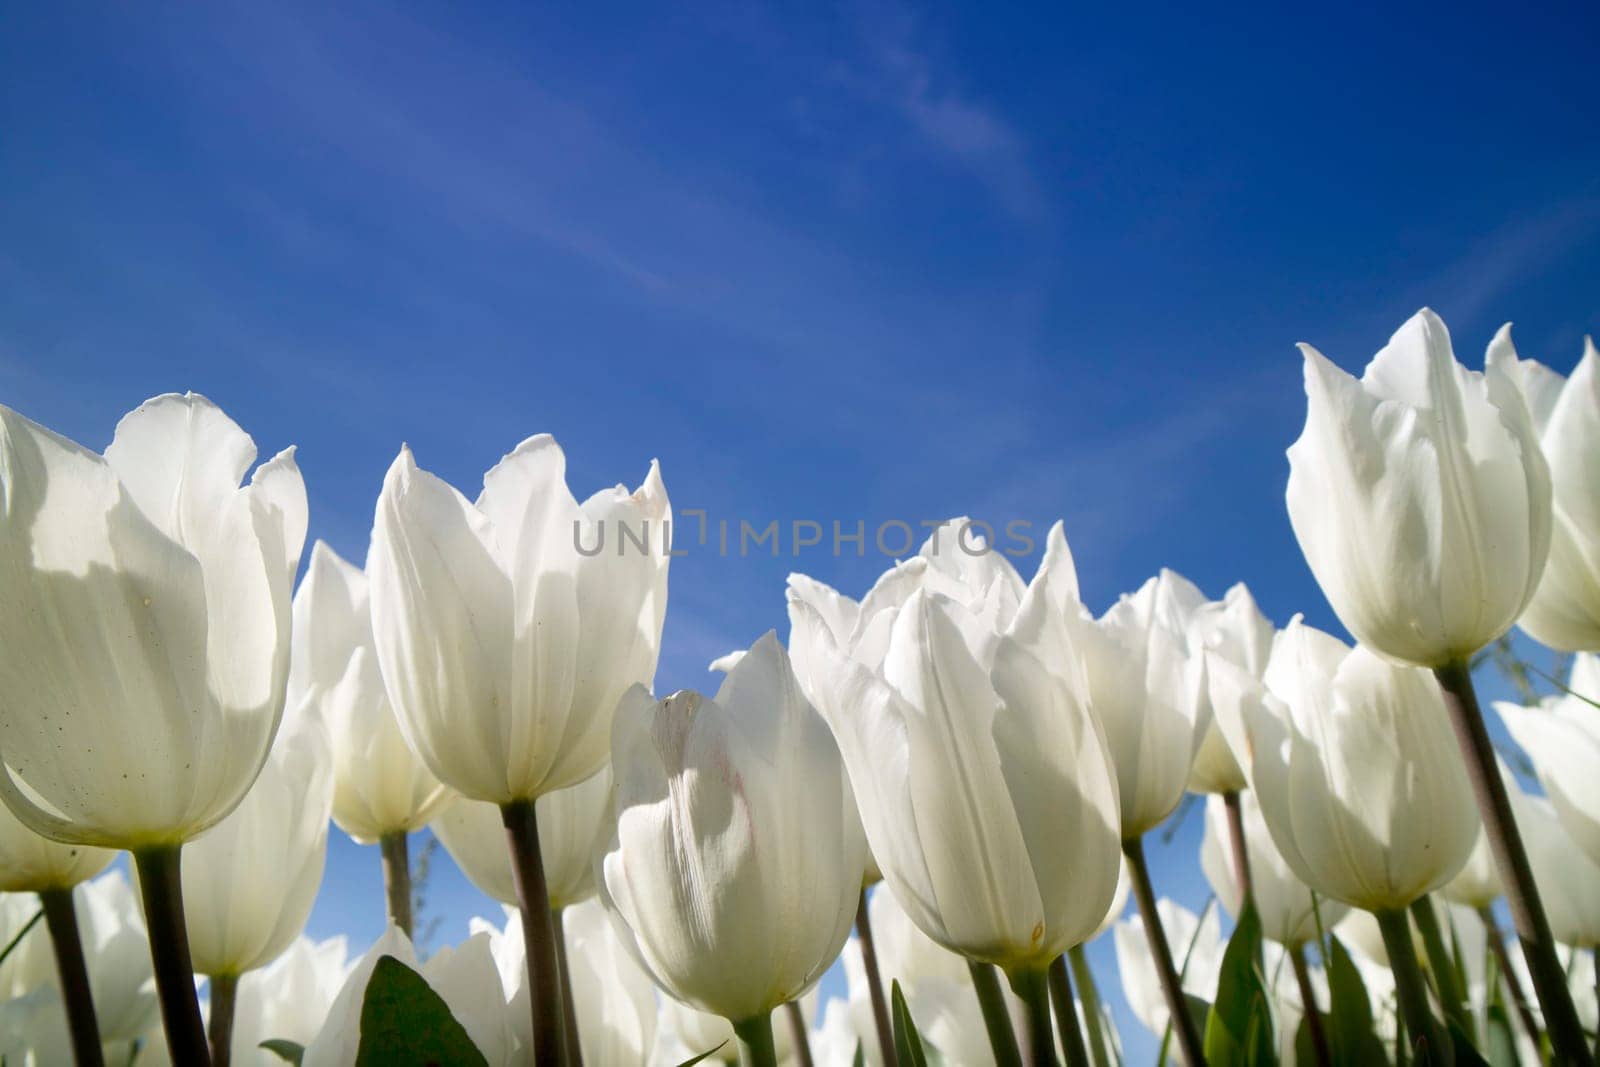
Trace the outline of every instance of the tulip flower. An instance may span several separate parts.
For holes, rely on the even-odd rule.
[[[271,964],[243,975],[238,984],[231,1056],[240,1064],[261,1060],[261,1042],[271,1040],[288,1041],[304,1047],[315,1039],[333,1002],[345,980],[348,949],[344,936],[314,942],[301,936]]]
[[[1180,959],[1182,987],[1185,993],[1209,1001],[1214,1000],[1225,946],[1221,936],[1220,921],[1215,910],[1207,909],[1197,916],[1173,900],[1163,898],[1157,902],[1156,913]],[[1118,968],[1125,997],[1134,1016],[1152,1033],[1162,1035],[1171,1020],[1170,1008],[1158,977],[1157,966],[1150,953],[1150,941],[1143,931],[1144,917],[1135,915],[1113,927],[1113,934]]]
[[[362,1036],[360,1022],[367,989],[380,958],[391,957],[419,974],[440,998],[491,1067],[503,1067],[520,1061],[502,982],[486,933],[475,934],[457,947],[441,949],[424,962],[420,962],[409,939],[392,924],[352,968],[330,1006],[319,1032],[305,1047],[301,1067],[355,1067]]]
[[[179,847],[223,819],[240,801],[263,764],[282,712],[288,658],[289,596],[307,524],[304,487],[290,448],[257,469],[248,485],[239,485],[257,456],[252,439],[209,400],[191,394],[157,396],[123,418],[102,457],[0,406],[0,569],[7,592],[0,613],[0,798],[30,829],[59,841],[132,850],[141,868],[159,961],[157,972],[173,1048],[198,1058],[204,1037],[188,959],[181,958],[181,904],[167,897],[176,888]]]
[[[1294,873],[1274,844],[1254,793],[1241,793],[1245,845],[1250,853],[1253,899],[1265,937],[1295,952],[1318,935],[1317,911],[1324,924],[1332,925],[1347,911],[1346,905],[1330,899],[1315,902],[1311,890]],[[1200,852],[1201,868],[1222,906],[1237,919],[1245,902],[1236,878],[1228,819],[1220,797],[1210,797],[1207,802],[1204,834]]]
[[[535,1059],[554,1062],[561,1028],[555,942],[532,804],[538,797],[589,778],[605,764],[612,717],[628,686],[652,680],[666,602],[670,506],[655,464],[633,494],[618,485],[578,504],[566,486],[564,454],[549,435],[526,439],[487,473],[476,504],[418,465],[405,447],[389,469],[377,506],[368,568],[374,635],[385,685],[408,743],[438,779],[469,799],[499,806],[514,855],[533,990]]]
[[[1266,668],[1275,632],[1273,625],[1260,611],[1246,585],[1240,582],[1228,590],[1223,600],[1205,604],[1191,615],[1190,628],[1193,640],[1213,656],[1219,656],[1259,679]],[[1218,725],[1211,720],[1193,760],[1188,785],[1190,791],[1207,794],[1234,795],[1247,786],[1245,776]]]
[[[576,1010],[577,1029],[584,1063],[622,1067],[644,1067],[654,1045],[657,1017],[655,989],[649,977],[627,951],[600,902],[591,900],[572,907],[565,915],[564,927]]]
[[[1575,657],[1568,681],[1569,691],[1544,699],[1538,707],[1526,708],[1503,701],[1494,705],[1515,741],[1529,755],[1538,778],[1568,834],[1593,862],[1600,862],[1600,733],[1600,656],[1585,654]]]
[[[189,846],[190,861],[182,873],[185,913],[195,970],[211,978],[209,1033],[213,1065],[227,1067],[232,1051],[233,1012],[239,977],[276,959],[301,934],[321,883],[334,786],[326,732],[319,720],[303,711],[284,726],[263,770],[241,804],[215,828]]]
[[[1584,355],[1568,380],[1533,360],[1518,360],[1507,326],[1496,337],[1490,347],[1490,361],[1502,363],[1524,397],[1550,470],[1553,498],[1553,521],[1548,560],[1541,581],[1517,624],[1539,642],[1563,651],[1600,651],[1600,487],[1593,473],[1600,468],[1600,354],[1591,338],[1585,340]]]
[[[388,697],[378,665],[369,605],[369,583],[366,574],[341,558],[322,541],[313,544],[308,569],[293,601],[293,626],[287,691],[290,708],[308,703],[327,726],[334,784],[332,819],[359,844],[381,844],[390,918],[410,936],[411,898],[406,836],[426,824],[447,798],[445,789],[405,742]]]
[[[769,632],[729,671],[715,699],[684,691],[657,703],[641,685],[629,691],[617,712],[612,748],[615,824],[599,861],[600,897],[626,927],[626,943],[664,990],[681,1001],[728,1019],[759,1064],[772,1060],[770,1012],[810,988],[836,957],[848,934],[858,901],[865,852],[837,744],[802,693],[781,644]]]
[[[1600,883],[1600,866],[1574,845],[1549,802],[1540,797],[1521,795],[1516,798],[1519,823],[1523,828],[1536,881],[1539,885],[1554,936],[1559,943],[1576,948],[1593,949],[1600,945],[1600,895],[1595,892]]]

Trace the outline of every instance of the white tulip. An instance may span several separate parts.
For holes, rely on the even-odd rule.
[[[1275,632],[1274,626],[1261,612],[1246,586],[1239,582],[1227,591],[1223,600],[1205,604],[1192,615],[1190,625],[1191,639],[1201,647],[1200,655],[1219,656],[1259,679],[1265,671]],[[1246,786],[1245,775],[1214,718],[1208,725],[1191,767],[1188,788],[1191,792],[1215,794],[1242,791]]]
[[[234,1064],[258,1064],[265,1067],[282,1061],[259,1047],[264,1040],[287,1040],[304,1047],[313,1041],[346,978],[348,949],[344,936],[315,942],[300,936],[271,964],[242,976],[237,987],[232,1052]]]
[[[1577,948],[1593,949],[1600,945],[1600,895],[1595,891],[1600,885],[1600,866],[1574,845],[1549,802],[1539,797],[1514,794],[1516,817],[1524,838],[1529,860],[1555,941]]]
[[[419,974],[443,1002],[491,1067],[502,1067],[516,1062],[516,1045],[507,1009],[507,998],[487,934],[475,934],[458,947],[441,949],[425,963],[419,962],[411,942],[393,924],[353,967],[331,1005],[320,1030],[305,1048],[302,1067],[352,1067],[361,1043],[360,1019],[368,985],[379,960],[388,955]]]
[[[387,474],[378,503],[368,569],[375,637],[384,680],[408,742],[437,778],[469,798],[506,806],[588,779],[605,761],[613,711],[629,685],[649,681],[654,674],[666,601],[668,501],[656,464],[632,495],[619,485],[578,505],[565,484],[565,458],[552,437],[538,436],[526,440],[485,475],[483,490],[475,505],[443,481],[417,467],[409,449],[403,449]]]
[[[1164,570],[1132,596],[1125,595],[1099,619],[1073,618],[1072,635],[1083,666],[1091,706],[1104,732],[1119,786],[1121,835],[1124,840],[1136,839],[1160,823],[1177,807],[1187,787],[1194,758],[1210,724],[1209,702],[1204,695],[1204,659],[1190,646],[1189,621],[1204,601],[1197,589],[1176,573]]]
[[[322,541],[312,545],[308,570],[294,598],[288,704],[293,708],[308,700],[328,728],[334,785],[332,816],[337,825],[359,843],[371,844],[390,834],[407,834],[425,825],[447,798],[445,789],[406,744],[388,697],[379,668],[372,630],[367,575],[338,556]]]
[[[60,843],[41,836],[18,820],[7,807],[0,805],[0,893],[35,893],[43,891],[67,889],[100,873],[115,859],[115,852],[83,845]]]
[[[134,850],[182,843],[218,822],[239,802],[266,758],[283,707],[292,584],[307,524],[305,490],[290,449],[257,468],[248,486],[239,484],[257,454],[251,438],[209,400],[192,394],[158,396],[122,419],[103,458],[0,405],[0,616],[0,798],[28,827],[56,840]]]
[[[654,1045],[657,1014],[655,986],[623,944],[600,902],[591,900],[566,910],[563,921],[582,1059],[587,1063],[643,1067]],[[517,1013],[516,1018],[526,1018],[528,1013]]]
[[[712,1050],[717,1050],[706,1063],[739,1063],[739,1043],[731,1023],[723,1017],[703,1012],[665,996],[660,999],[658,1018],[659,1040],[651,1063],[671,1067],[693,1056]],[[776,1061],[783,1067],[793,1067],[797,1060],[793,1039],[793,1029],[782,1013],[775,1013],[771,1018]],[[802,998],[802,1011],[808,1018],[815,1015],[815,992]]]
[[[1544,699],[1538,708],[1526,708],[1500,701],[1494,705],[1516,742],[1530,756],[1539,780],[1572,840],[1595,862],[1600,863],[1600,705],[1600,656],[1585,654],[1575,657],[1568,683],[1570,692]]]
[[[1477,910],[1489,907],[1502,894],[1503,890],[1486,837],[1480,826],[1475,843],[1467,861],[1458,873],[1439,890],[1440,895],[1453,903]]]
[[[1219,919],[1214,909],[1207,909],[1199,917],[1169,898],[1161,898],[1156,904],[1161,923],[1170,943],[1184,992],[1210,1002],[1215,999],[1225,944],[1221,936]],[[1160,984],[1141,917],[1137,913],[1114,927],[1113,936],[1124,995],[1133,1014],[1150,1032],[1159,1035],[1166,1030],[1170,1015]]]
[[[1568,380],[1537,362],[1517,360],[1507,326],[1490,346],[1490,360],[1501,359],[1522,391],[1549,465],[1553,495],[1553,524],[1548,561],[1542,580],[1517,625],[1540,642],[1563,651],[1600,651],[1600,482],[1593,473],[1600,468],[1600,354],[1592,339],[1586,339],[1584,355]]]
[[[886,883],[914,923],[933,940],[965,956],[1014,968],[1036,969],[1088,936],[1102,920],[1114,890],[1118,866],[1117,781],[1102,734],[1067,659],[1067,647],[1047,640],[1060,625],[1058,601],[1076,597],[1076,577],[1058,524],[1024,605],[1013,610],[1002,578],[973,609],[929,588],[919,588],[871,626],[888,631],[881,671],[838,645],[827,625],[808,604],[790,599],[796,622],[824,684],[816,684],[821,709],[838,737],[867,836]]]
[[[1529,412],[1504,360],[1489,358],[1484,373],[1470,372],[1456,362],[1445,324],[1426,308],[1403,325],[1357,381],[1311,347],[1303,344],[1308,412],[1304,433],[1289,450],[1288,510],[1300,546],[1320,586],[1347,629],[1372,650],[1398,662],[1433,668],[1466,657],[1507,631],[1529,603],[1543,573],[1551,539],[1551,478]]]
[[[629,692],[618,709],[613,735],[615,825],[599,861],[600,897],[625,925],[627,944],[662,988],[684,1002],[734,1021],[757,1018],[806,991],[836,958],[852,926],[859,895],[864,849],[838,747],[801,691],[780,642],[770,632],[729,672],[714,700],[684,691],[658,703],[639,685]]]
[[[181,877],[191,957],[197,974],[235,977],[271,962],[298,937],[309,915],[323,876],[333,785],[326,734],[319,720],[303,713],[285,725],[259,777],[240,805],[216,827],[187,846]]]
[[[123,872],[115,869],[90,882],[80,884],[72,893],[100,1032],[104,1042],[131,1041],[144,1035],[159,1021],[146,930],[138,903]],[[19,964],[44,982],[55,983],[55,969],[48,937],[31,935],[24,945],[27,958]]]
[[[612,782],[608,764],[583,782],[541,796],[535,803],[540,845],[551,908],[562,909],[587,899],[595,893],[593,855],[598,840],[607,829],[605,823]],[[504,824],[499,809],[494,805],[457,796],[449,800],[430,825],[438,839],[472,883],[489,896],[505,904],[518,903]]]
[[[1426,671],[1387,663],[1363,647],[1352,648],[1296,618],[1278,637],[1265,678],[1270,692],[1217,700],[1217,712],[1236,752],[1249,753],[1248,775],[1273,841],[1291,871],[1313,891],[1373,912],[1401,908],[1450,880],[1467,861],[1479,827],[1472,791],[1457,752],[1439,686]],[[1214,690],[1230,684],[1242,691],[1256,685],[1249,676],[1212,659]]]
[[[1265,937],[1293,949],[1318,936],[1318,910],[1324,928],[1338,921],[1347,910],[1345,905],[1330,899],[1314,901],[1312,891],[1295,875],[1274,844],[1253,792],[1246,791],[1239,797],[1252,885],[1252,895]],[[1237,878],[1226,807],[1220,796],[1207,797],[1205,829],[1200,852],[1201,868],[1222,906],[1236,919],[1244,903]]]

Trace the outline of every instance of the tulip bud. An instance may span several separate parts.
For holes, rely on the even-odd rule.
[[[778,639],[769,632],[730,670],[714,700],[684,691],[658,703],[640,685],[629,691],[619,708],[613,733],[615,825],[599,861],[600,897],[626,927],[626,942],[661,987],[680,1001],[736,1022],[762,1016],[808,989],[835,959],[850,930],[859,897],[864,851],[838,746],[803,695]]]
[[[1530,863],[1555,941],[1577,948],[1593,949],[1600,945],[1600,897],[1595,890],[1600,884],[1600,866],[1581,850],[1574,847],[1550,803],[1541,798],[1519,793],[1513,794],[1518,824],[1524,835]]]
[[[1209,1002],[1215,999],[1225,944],[1221,936],[1220,921],[1214,909],[1205,909],[1199,917],[1168,897],[1157,901],[1157,912],[1170,943],[1182,963],[1182,985],[1185,992]],[[1136,914],[1114,926],[1113,935],[1118,968],[1125,997],[1135,1017],[1151,1032],[1160,1035],[1167,1029],[1170,1012],[1161,988],[1141,916]]]
[[[1332,636],[1305,625],[1297,616],[1276,640],[1265,678],[1268,691],[1219,699],[1215,708],[1236,750],[1249,755],[1247,773],[1273,841],[1289,869],[1314,892],[1371,911],[1400,909],[1449,880],[1465,864],[1480,826],[1471,788],[1456,752],[1441,692],[1427,671],[1393,665],[1359,646],[1353,650]],[[1255,685],[1247,675],[1213,659],[1214,677],[1242,691]]]
[[[1494,705],[1515,741],[1529,756],[1544,789],[1572,840],[1596,863],[1600,860],[1600,734],[1600,657],[1586,653],[1575,658],[1569,680],[1570,692],[1544,699],[1536,709],[1499,701]]]
[[[1397,662],[1433,668],[1468,656],[1506,632],[1522,613],[1538,586],[1551,542],[1551,477],[1525,403],[1502,361],[1491,358],[1481,375],[1457,364],[1444,323],[1426,308],[1403,325],[1358,381],[1305,344],[1306,429],[1288,452],[1291,468],[1287,497],[1290,519],[1307,561],[1340,620],[1361,643]]]
[[[234,1020],[233,1061],[240,1064],[254,1062],[259,1056],[261,1043],[270,1040],[289,1041],[304,1047],[314,1040],[346,977],[347,941],[341,936],[315,943],[302,936],[271,964],[244,975],[238,982]]]
[[[1330,926],[1343,916],[1347,906],[1332,900],[1315,901],[1311,890],[1293,873],[1274,844],[1254,794],[1246,790],[1239,798],[1252,883],[1252,895],[1265,937],[1293,949],[1319,935],[1318,912],[1322,923]],[[1207,797],[1205,829],[1200,852],[1201,868],[1221,904],[1236,919],[1244,904],[1236,872],[1226,809],[1221,796]]]
[[[108,866],[116,857],[114,852],[82,845],[63,844],[43,837],[19,821],[8,808],[0,805],[0,893],[33,893],[55,889],[66,889],[93,877]]]
[[[436,777],[466,797],[504,806],[589,779],[605,761],[612,714],[624,690],[654,675],[666,599],[668,499],[655,465],[633,494],[618,486],[578,504],[566,486],[564,454],[549,435],[527,439],[485,475],[483,491],[474,505],[444,481],[418,468],[409,449],[402,449],[385,479],[377,507],[369,566],[374,634],[385,684],[409,743]]]
[[[1480,827],[1475,843],[1467,861],[1458,873],[1439,890],[1439,894],[1450,902],[1476,910],[1489,907],[1504,892],[1488,844],[1487,838]]]
[[[367,575],[341,558],[319,540],[312,547],[307,573],[294,598],[288,700],[290,708],[308,701],[328,728],[334,787],[332,817],[337,825],[359,843],[370,844],[389,834],[405,834],[420,828],[446,800],[446,790],[407,746],[384,688],[372,632]]]
[[[655,1044],[657,1013],[655,986],[623,944],[603,906],[594,899],[566,910],[563,920],[582,1057],[586,1063],[615,1065],[619,1067],[644,1067]],[[529,1018],[525,1011],[514,1018]]]
[[[7,575],[0,615],[0,797],[25,825],[54,840],[130,849],[188,841],[221,820],[247,792],[265,759],[282,712],[288,656],[290,591],[306,528],[306,493],[291,448],[256,469],[248,486],[239,485],[257,455],[250,437],[205,397],[168,395],[152,399],[122,419],[103,458],[0,406],[0,563]]]
[[[1043,620],[1055,617],[1044,590],[1076,585],[1051,573],[1072,564],[1057,527],[1051,541],[1058,544],[1025,594],[1026,608],[999,610],[992,594],[971,609],[937,592],[919,589],[890,614],[881,672],[842,650],[809,606],[797,605],[825,683],[818,686],[820,706],[839,740],[868,839],[888,886],[914,923],[936,942],[967,957],[1006,966],[1041,966],[1089,935],[1102,919],[1115,886],[1118,860],[1116,778],[1099,728],[1078,685],[1040,659],[1048,653],[1065,669],[1066,647],[1045,649]]]
[[[269,963],[291,945],[306,923],[322,880],[333,786],[326,734],[319,720],[303,712],[285,725],[263,770],[241,804],[211,831],[188,845],[181,873],[190,951],[197,974],[236,976]]]
[[[1525,399],[1550,470],[1553,498],[1553,523],[1548,563],[1535,593],[1517,624],[1539,642],[1563,651],[1600,651],[1600,481],[1594,474],[1600,467],[1600,354],[1592,339],[1586,339],[1583,357],[1568,380],[1538,362],[1518,360],[1507,325],[1490,346],[1489,362],[1501,362]]]
[[[593,854],[600,837],[605,833],[612,779],[609,765],[579,784],[540,796],[534,807],[551,908],[561,909],[585,900],[595,893]],[[471,882],[486,894],[505,904],[516,905],[518,901],[502,815],[495,805],[453,796],[431,824],[437,838]]]
[[[1218,656],[1259,679],[1265,670],[1275,632],[1273,625],[1260,611],[1246,586],[1240,582],[1228,590],[1223,600],[1205,604],[1192,615],[1190,623],[1191,643],[1198,646],[1199,651],[1191,654]],[[1246,786],[1246,778],[1220,727],[1213,719],[1207,727],[1192,764],[1188,785],[1190,792],[1214,794],[1242,791]],[[1209,708],[1209,690],[1204,688],[1203,694]]]

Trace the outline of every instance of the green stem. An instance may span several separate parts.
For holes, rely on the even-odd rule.
[[[1460,1028],[1463,1034],[1470,1038],[1474,1033],[1471,1013],[1462,990],[1453,955],[1445,945],[1431,898],[1424,895],[1410,906],[1411,917],[1422,938],[1430,972],[1433,976],[1437,995],[1446,1017]]]
[[[1229,791],[1222,794],[1225,807],[1236,877],[1241,893],[1241,914],[1243,909],[1243,902],[1253,901],[1253,881],[1250,867],[1243,821],[1241,797],[1238,791]]]
[[[1019,967],[1007,970],[1007,977],[1013,991],[1023,1002],[1029,1037],[1030,1061],[1032,1067],[1057,1067],[1054,1036],[1051,1017],[1047,970]]]
[[[1373,912],[1380,929],[1396,985],[1397,1000],[1406,1028],[1417,1054],[1417,1063],[1439,1066],[1449,1064],[1449,1049],[1443,1029],[1430,1010],[1427,988],[1417,959],[1405,910],[1394,909]]]
[[[741,1067],[778,1067],[770,1014],[762,1014],[745,1020],[732,1023],[739,1045],[739,1060]]]
[[[210,1003],[209,1040],[213,1067],[229,1067],[232,1047],[238,977],[231,975],[212,975],[210,979]]]
[[[39,896],[53,946],[61,994],[67,1018],[75,1061],[78,1067],[101,1067],[103,1056],[89,976],[70,887],[40,891]]]
[[[1434,670],[1441,687],[1466,770],[1478,803],[1484,829],[1547,1028],[1557,1058],[1570,1063],[1584,1063],[1591,1054],[1555,950],[1555,942],[1533,878],[1532,871],[1476,697],[1467,661],[1459,658]]]
[[[1051,1000],[1054,1005],[1067,1067],[1089,1067],[1089,1058],[1084,1042],[1071,981],[1069,977],[1067,957],[1063,954],[1050,963],[1048,974]]]
[[[564,931],[564,909],[553,909],[551,920],[555,936],[555,948],[563,1016],[563,1061],[571,1067],[582,1067],[582,1056],[575,1003],[572,988],[567,948]]]
[[[897,1063],[887,1001],[869,915],[867,890],[863,888],[859,897],[855,923],[861,950],[880,1055],[885,1067],[893,1067]]]
[[[809,1043],[809,1033],[799,1001],[788,1001],[783,1007],[791,1032],[795,1060],[798,1067],[814,1067],[814,1062]]]
[[[561,1066],[564,1029],[558,966],[547,884],[541,856],[534,801],[523,800],[504,805],[501,810],[511,852],[513,874],[522,917],[532,1016],[533,1062],[540,1067]]]
[[[379,840],[383,869],[388,919],[402,931],[409,940],[414,936],[412,899],[407,836],[403,830],[384,834]]]
[[[998,1067],[1021,1067],[1022,1059],[996,969],[993,965],[969,960],[969,970],[980,1005],[990,1044]]]
[[[1191,1017],[1160,918],[1141,838],[1135,837],[1123,841],[1123,850],[1128,862],[1131,883],[1161,989],[1166,1000],[1172,1029],[1177,1038],[1186,1063],[1192,1067],[1205,1067],[1206,1061],[1200,1036]]]
[[[172,1062],[200,1067],[209,1064],[209,1049],[199,1006],[184,914],[181,878],[181,845],[167,845],[134,852],[156,987]]]
[[[1311,980],[1305,956],[1304,945],[1300,944],[1288,949],[1291,964],[1300,994],[1303,1011],[1318,1067],[1330,1067],[1332,1060],[1323,1023],[1322,1015]]]
[[[1085,1023],[1094,1067],[1111,1067],[1109,1056],[1102,1027],[1101,1006],[1097,985],[1082,945],[1077,945],[1069,950],[1068,957],[1076,985],[1083,1004]]]

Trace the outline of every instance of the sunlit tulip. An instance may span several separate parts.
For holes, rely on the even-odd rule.
[[[115,859],[115,852],[81,845],[63,844],[43,837],[19,822],[9,809],[0,806],[0,892],[35,892],[69,888],[98,874]]]
[[[1224,947],[1218,915],[1214,909],[1208,909],[1198,916],[1174,901],[1163,897],[1156,906],[1161,922],[1176,954],[1184,991],[1209,1002],[1215,999]],[[1114,927],[1113,932],[1118,968],[1125,997],[1135,1017],[1152,1033],[1160,1035],[1167,1029],[1170,1013],[1160,986],[1141,917],[1134,915]]]
[[[517,1052],[501,978],[486,934],[473,935],[458,947],[441,949],[421,964],[410,941],[393,924],[354,965],[327,1012],[321,1029],[305,1048],[301,1067],[353,1067],[361,1041],[360,1019],[368,985],[379,959],[388,955],[420,975],[443,1002],[491,1067],[503,1067],[516,1061]]]
[[[0,796],[27,826],[58,840],[135,850],[187,841],[223,818],[241,799],[264,761],[282,710],[288,657],[290,589],[306,527],[306,495],[291,448],[258,468],[247,486],[239,485],[257,455],[251,438],[209,400],[190,394],[157,396],[122,419],[104,458],[0,406],[0,624]]]
[[[615,826],[599,862],[601,898],[626,926],[628,943],[659,985],[675,998],[738,1023],[759,1018],[808,989],[837,956],[853,922],[860,888],[864,850],[837,744],[802,693],[777,638],[769,632],[731,669],[714,699],[683,691],[659,703],[637,686],[622,700],[613,734]]]
[[[265,1040],[286,1040],[305,1047],[315,1039],[334,1000],[345,980],[348,949],[345,937],[335,937],[318,943],[301,936],[270,965],[244,975],[238,985],[232,1046],[234,1064],[267,1063],[258,1045]]]
[[[1222,658],[1259,679],[1265,672],[1276,628],[1261,612],[1246,586],[1240,582],[1229,589],[1223,600],[1207,603],[1193,613],[1190,624],[1191,639],[1199,645],[1200,653]],[[1208,725],[1191,767],[1188,788],[1193,792],[1216,794],[1242,791],[1246,785],[1245,775],[1214,718]],[[1209,691],[1204,694],[1209,702]]]
[[[232,978],[271,962],[299,937],[322,881],[333,787],[325,730],[315,718],[303,714],[286,723],[259,777],[240,805],[216,827],[187,847],[182,871],[183,893],[191,953],[196,973]]]
[[[1501,885],[1486,838],[1480,828],[1475,844],[1466,862],[1458,873],[1439,890],[1440,895],[1452,902],[1476,910],[1489,907],[1502,893]]]
[[[888,886],[914,923],[935,941],[970,958],[1012,967],[1040,967],[1095,930],[1111,900],[1117,869],[1116,781],[1102,736],[1077,681],[1046,666],[1042,653],[1062,664],[1066,648],[1046,648],[1037,631],[1054,609],[1042,602],[1051,583],[1077,589],[1072,563],[1057,526],[1024,610],[997,611],[993,595],[974,608],[921,587],[873,628],[888,629],[881,671],[837,645],[828,627],[808,605],[791,600],[797,634],[804,630],[815,668],[829,679],[816,690],[850,772],[866,833]],[[994,627],[1009,617],[1008,633]]]
[[[1558,942],[1578,948],[1593,949],[1600,945],[1600,866],[1574,845],[1549,802],[1539,797],[1522,795],[1515,798],[1517,818],[1526,842],[1530,861],[1554,936]]]
[[[1104,732],[1119,788],[1121,838],[1136,839],[1165,819],[1183,798],[1195,755],[1209,727],[1208,701],[1204,698],[1204,662],[1191,644],[1190,620],[1205,600],[1198,590],[1176,573],[1164,570],[1133,595],[1125,595],[1098,620],[1076,619],[1072,634],[1087,682],[1090,705]]]
[[[1318,910],[1324,926],[1337,922],[1347,910],[1344,904],[1328,899],[1313,901],[1313,894],[1289,867],[1274,844],[1253,793],[1247,791],[1240,796],[1245,840],[1252,878],[1252,895],[1265,937],[1293,949],[1318,936]],[[1237,918],[1244,902],[1237,879],[1227,816],[1221,797],[1214,796],[1207,799],[1204,835],[1200,852],[1200,865],[1215,895],[1229,914]]]
[[[1569,692],[1544,699],[1539,707],[1527,708],[1500,701],[1494,705],[1518,745],[1530,756],[1541,784],[1570,836],[1592,861],[1600,864],[1600,705],[1600,657],[1586,653],[1575,658],[1568,682]]]
[[[385,690],[373,638],[366,573],[342,559],[322,541],[313,543],[307,573],[294,597],[292,651],[288,683],[288,706],[297,707],[308,700],[328,729],[334,786],[332,819],[357,842],[371,844],[390,834],[405,834],[423,827],[446,799],[446,791],[406,744]],[[501,833],[500,852],[506,851]]]
[[[1489,362],[1502,361],[1522,391],[1549,466],[1553,495],[1553,525],[1546,571],[1517,625],[1540,642],[1563,651],[1600,651],[1600,482],[1594,475],[1600,467],[1600,354],[1592,339],[1586,339],[1584,355],[1568,380],[1535,361],[1517,359],[1508,327],[1501,330],[1490,347]]]
[[[1308,345],[1303,345],[1308,413],[1304,433],[1289,450],[1288,511],[1305,558],[1341,621],[1363,644],[1396,661],[1432,668],[1466,657],[1507,631],[1527,606],[1543,572],[1551,538],[1551,479],[1528,409],[1502,360],[1490,360],[1481,374],[1457,364],[1445,324],[1426,308],[1405,323],[1357,380]]]
[[[563,918],[581,1051],[585,1063],[643,1067],[654,1044],[657,1015],[655,986],[620,941],[614,926],[597,900],[571,907]],[[513,1018],[520,1019],[523,1013],[514,1013]]]
[[[1467,860],[1479,831],[1472,792],[1456,750],[1439,687],[1425,671],[1390,664],[1362,647],[1352,649],[1330,635],[1307,626],[1297,617],[1277,638],[1266,676],[1268,694],[1217,701],[1217,711],[1237,750],[1252,756],[1247,771],[1273,841],[1290,871],[1317,893],[1375,912],[1402,908],[1452,878]],[[1245,690],[1254,684],[1244,673],[1219,670],[1213,674]]]
[[[723,1017],[699,1011],[667,996],[660,998],[658,1017],[659,1037],[653,1063],[662,1067],[674,1067],[693,1056],[716,1049],[706,1063],[740,1063],[738,1041],[732,1025]],[[792,1029],[786,1019],[774,1015],[773,1026],[775,1061],[783,1067],[794,1067],[797,1063]],[[803,1009],[808,1016],[814,1014],[815,993],[803,997]]]
[[[552,437],[540,435],[524,441],[484,476],[484,487],[475,505],[436,476],[418,468],[408,448],[391,465],[378,502],[368,569],[374,631],[383,677],[408,741],[438,778],[466,797],[499,805],[532,799],[591,777],[605,761],[613,710],[630,685],[649,682],[654,673],[666,600],[668,499],[654,463],[639,490],[604,489],[579,506],[565,484],[565,457]]]
[[[604,826],[612,782],[609,764],[582,783],[541,796],[535,806],[541,848],[551,907],[559,910],[580,902],[595,894],[593,853]],[[506,905],[518,903],[501,811],[492,804],[455,797],[449,800],[430,825],[436,836],[467,877],[483,892]]]

